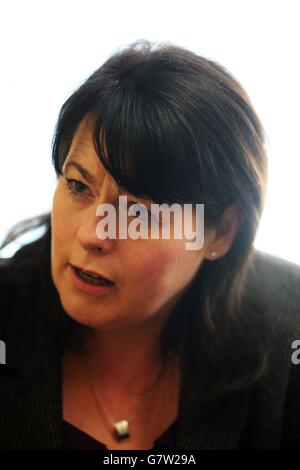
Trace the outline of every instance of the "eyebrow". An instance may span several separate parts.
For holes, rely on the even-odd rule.
[[[62,170],[64,174],[67,169],[71,167],[75,167],[83,177],[84,179],[94,185],[97,185],[97,181],[95,177],[85,168],[71,157],[70,157],[64,165]],[[120,193],[128,193],[128,189],[123,186],[119,185],[118,186]]]
[[[66,163],[63,168],[63,173],[70,167],[75,167],[83,177],[84,179],[92,184],[96,185],[97,181],[95,177],[86,169],[80,164],[71,158],[66,162]]]

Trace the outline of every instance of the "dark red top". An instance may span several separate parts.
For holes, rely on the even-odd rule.
[[[105,445],[78,428],[63,420],[63,449],[73,450],[77,449],[92,450],[108,449]],[[161,449],[176,449],[175,442],[176,419],[170,426],[159,438],[154,441],[154,446],[152,449],[158,450]]]

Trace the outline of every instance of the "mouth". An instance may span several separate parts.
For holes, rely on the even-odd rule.
[[[78,266],[72,265],[71,265],[77,276],[84,281],[92,285],[113,286],[114,282],[100,274],[93,271],[87,270],[85,270]]]
[[[80,268],[69,264],[70,271],[70,280],[73,286],[77,291],[81,292],[86,295],[95,296],[106,296],[115,292],[115,288],[116,286],[114,282],[102,277],[102,276],[91,275]]]

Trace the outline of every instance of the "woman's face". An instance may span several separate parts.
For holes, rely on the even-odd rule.
[[[94,182],[86,180],[76,167],[71,165],[64,171],[64,175],[59,177],[53,199],[52,220],[51,268],[53,281],[58,292],[64,310],[76,321],[86,326],[104,329],[123,328],[148,320],[162,320],[169,314],[197,272],[203,260],[207,242],[205,234],[203,248],[199,250],[185,250],[185,244],[188,240],[184,238],[180,239],[132,239],[128,237],[124,239],[117,238],[100,239],[95,230],[100,217],[96,213],[97,206],[103,203],[118,204],[118,195],[127,195],[129,201],[143,203],[150,208],[151,201],[138,199],[125,192],[122,192],[100,162],[93,147],[90,121],[84,119],[77,130],[65,163],[71,158],[82,166],[93,176]],[[88,270],[100,273],[115,283],[105,295],[93,295],[78,289],[72,281],[72,271],[70,264],[83,267]],[[80,181],[75,186],[79,194],[70,194],[66,178]]]

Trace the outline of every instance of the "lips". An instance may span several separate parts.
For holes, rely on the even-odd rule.
[[[91,276],[96,276],[105,280],[108,282],[113,283],[113,281],[109,278],[98,272],[93,270],[87,269],[79,265],[73,265],[72,263],[73,268],[78,269],[87,273],[88,274],[93,275]]]

